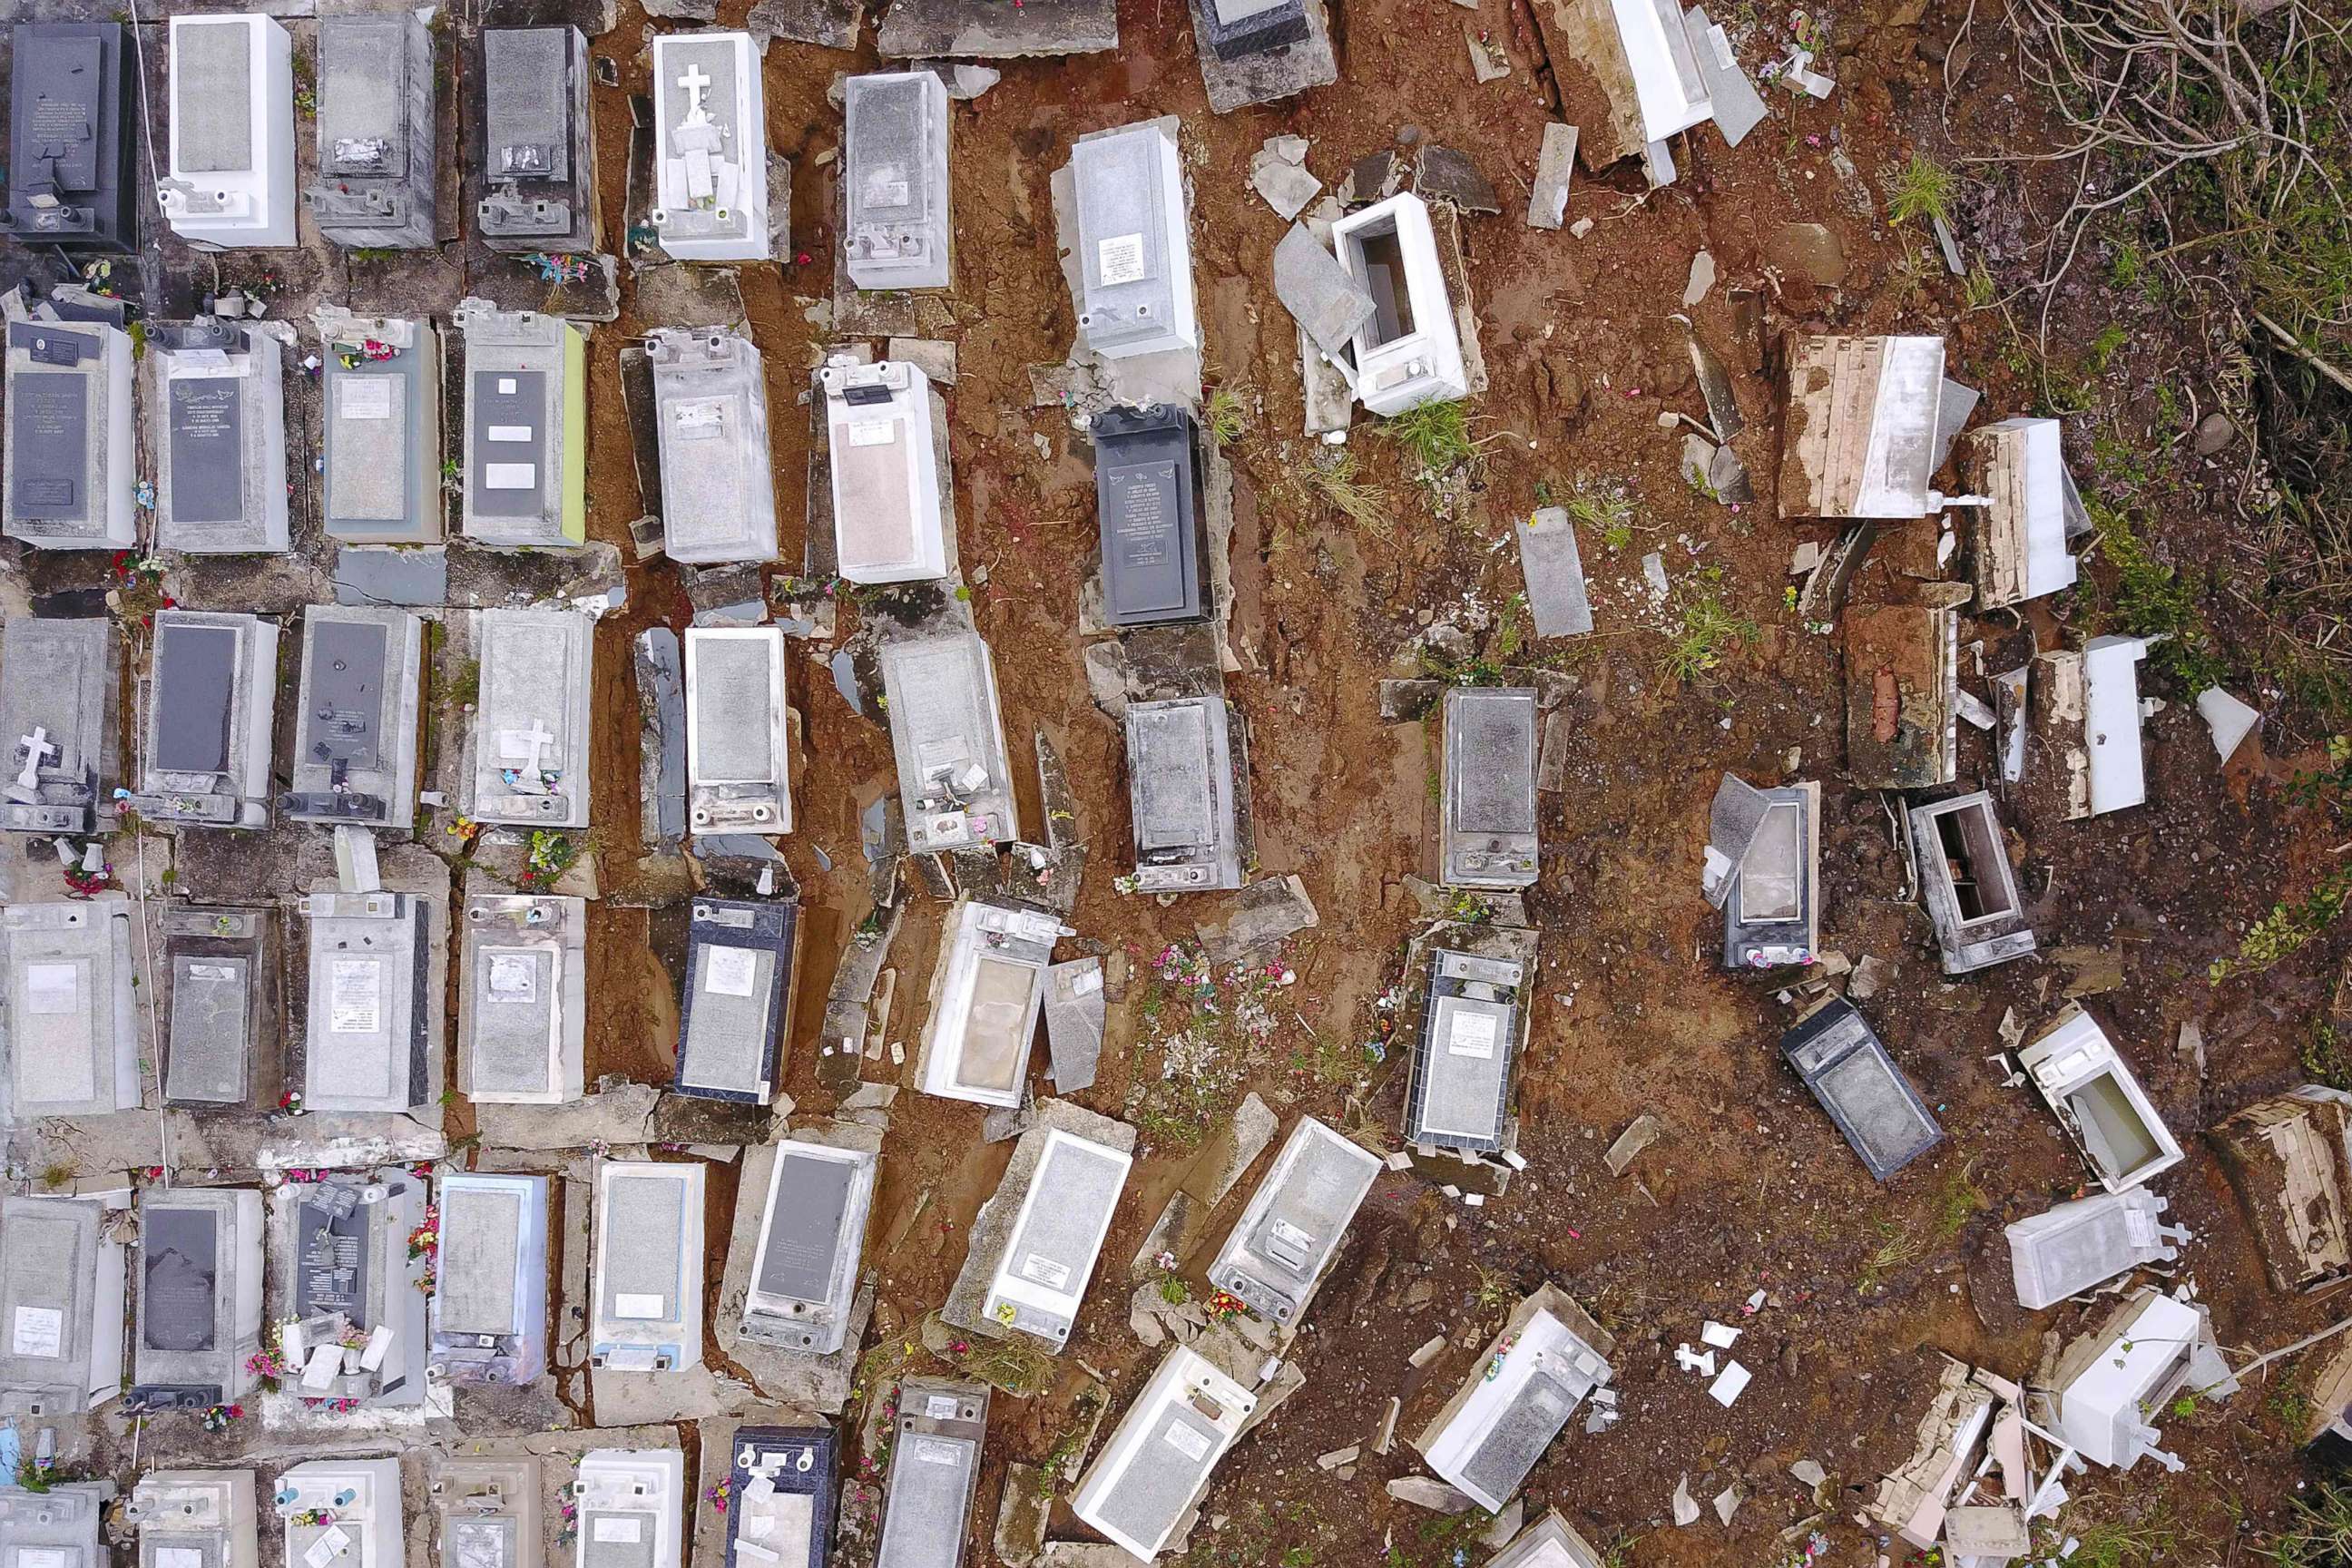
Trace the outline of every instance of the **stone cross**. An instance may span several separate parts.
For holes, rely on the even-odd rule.
[[[36,725],[30,734],[20,737],[19,743],[26,751],[26,761],[16,781],[25,789],[37,786],[39,769],[45,758],[62,756],[60,748],[47,739],[45,726]]]
[[[502,731],[500,736],[501,752],[506,757],[522,757],[521,772],[535,774],[541,771],[544,751],[554,742],[556,737],[534,720],[530,729]]]
[[[703,111],[703,100],[705,93],[713,81],[710,76],[697,64],[689,63],[684,75],[678,79],[677,84],[689,93],[689,111],[698,114]]]

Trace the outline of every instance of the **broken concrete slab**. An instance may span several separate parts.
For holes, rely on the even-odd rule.
[[[1243,889],[1222,917],[1196,925],[1196,932],[1211,963],[1220,964],[1234,963],[1255,950],[1277,942],[1320,921],[1299,878],[1293,874],[1262,880]]]
[[[1685,14],[1684,22],[1691,51],[1717,125],[1730,146],[1737,148],[1750,132],[1768,116],[1761,95],[1738,63],[1723,26],[1712,23],[1704,8],[1696,8]]]
[[[1107,1009],[1101,958],[1087,957],[1052,964],[1045,970],[1043,1005],[1052,1065],[1051,1073],[1057,1093],[1067,1095],[1080,1091],[1093,1085],[1104,1043]]]
[[[1387,1482],[1387,1494],[1400,1501],[1448,1515],[1456,1515],[1466,1511],[1475,1505],[1470,1497],[1444,1482],[1420,1476],[1406,1476],[1394,1479]]]
[[[447,601],[448,573],[446,550],[439,546],[344,546],[337,549],[334,572],[336,603],[346,605],[389,605],[439,606]]]
[[[1593,617],[1572,519],[1564,507],[1543,507],[1515,525],[1528,603],[1537,637],[1580,636],[1593,630]]]
[[[1491,183],[1475,167],[1466,154],[1455,149],[1432,144],[1423,149],[1416,163],[1413,190],[1425,200],[1447,203],[1468,214],[1500,214],[1499,200]]]
[[[1481,85],[1507,78],[1513,73],[1508,55],[1498,40],[1481,37],[1466,21],[1463,26],[1463,36],[1476,82]]]
[[[1272,259],[1276,295],[1318,349],[1329,358],[1345,353],[1353,335],[1371,319],[1377,307],[1369,290],[1342,268],[1333,254],[1302,226],[1294,225],[1276,247]]]
[[[1529,197],[1527,222],[1531,226],[1557,231],[1563,226],[1574,166],[1579,133],[1576,126],[1556,121],[1547,122],[1539,150],[1538,165]]]
[[[1612,1176],[1622,1176],[1639,1153],[1656,1142],[1664,1131],[1664,1124],[1654,1115],[1645,1112],[1637,1116],[1608,1150],[1605,1160]]]
[[[2216,686],[2197,694],[2196,707],[2208,726],[2220,761],[2228,763],[2249,733],[2260,725],[2262,716],[2257,710]]]
[[[1115,50],[1118,42],[1116,0],[1058,0],[1054,5],[1006,6],[990,0],[894,0],[877,30],[879,52],[887,58],[944,58],[986,59],[1085,54]]]
[[[1299,138],[1277,136],[1269,139],[1252,158],[1250,185],[1285,221],[1294,220],[1322,190],[1321,181],[1303,166],[1303,143]],[[1292,156],[1290,143],[1300,143],[1297,156]]]
[[[893,337],[887,341],[886,358],[890,361],[914,363],[933,383],[952,387],[957,382],[957,345],[953,341]]]
[[[744,26],[763,51],[769,40],[779,37],[794,42],[843,50],[856,49],[862,7],[857,0],[756,0],[747,16]]]
[[[1767,239],[1763,255],[1768,265],[1789,276],[1821,287],[1831,288],[1842,286],[1848,273],[1848,262],[1841,242],[1833,230],[1821,223],[1797,222],[1784,224]]]
[[[649,1141],[652,1120],[659,1096],[653,1085],[615,1082],[582,1100],[556,1105],[479,1103],[476,1108],[476,1125],[484,1144],[492,1148],[543,1151],[642,1143]]]

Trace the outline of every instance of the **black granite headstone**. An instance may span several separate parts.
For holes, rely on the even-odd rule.
[[[1171,406],[1141,410],[1112,409],[1096,416],[1092,426],[1107,618],[1116,626],[1195,619],[1201,617],[1202,565],[1202,489],[1198,466],[1195,426],[1189,416]]]
[[[110,23],[20,23],[13,28],[13,82],[5,209],[0,213],[0,230],[24,242],[126,252],[134,247],[131,139],[128,132],[129,67],[124,27]]]

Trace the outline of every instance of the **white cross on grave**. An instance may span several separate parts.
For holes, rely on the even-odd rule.
[[[534,775],[541,771],[543,752],[555,742],[555,735],[533,721],[530,728],[524,730],[507,730],[500,731],[500,748],[503,757],[522,759],[520,771]]]
[[[26,761],[16,782],[22,787],[32,788],[37,786],[39,768],[46,758],[61,756],[60,747],[47,739],[45,726],[36,725],[32,732],[19,738],[19,744],[26,751]]]
[[[686,71],[677,80],[677,84],[689,93],[689,110],[698,112],[702,110],[704,94],[712,83],[712,78],[697,64],[689,63]]]

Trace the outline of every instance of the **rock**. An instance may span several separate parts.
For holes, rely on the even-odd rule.
[[[1470,1498],[1454,1487],[1433,1479],[1418,1476],[1404,1476],[1387,1482],[1388,1494],[1398,1500],[1449,1515],[1461,1514],[1475,1506]]]
[[[1842,286],[1848,273],[1848,262],[1838,237],[1832,229],[1819,223],[1791,223],[1783,225],[1767,242],[1763,251],[1768,264],[1822,288]]]
[[[1702,249],[1694,257],[1687,283],[1682,297],[1682,303],[1686,308],[1697,305],[1712,289],[1717,276],[1716,262],[1710,252]]]
[[[1420,155],[1414,179],[1414,192],[1426,200],[1446,202],[1466,213],[1498,214],[1501,210],[1495,188],[1473,165],[1466,154],[1454,149],[1432,144]]]
[[[2196,427],[2193,440],[2194,451],[2200,457],[2213,456],[2229,447],[2238,436],[2237,428],[2225,414],[2216,411],[2206,416]]]
[[[1277,143],[1298,140],[1295,138],[1273,138],[1252,159],[1250,185],[1284,220],[1294,220],[1321,191],[1321,182],[1297,161],[1283,155],[1286,149],[1277,147]]]
[[[1498,1551],[1518,1534],[1525,1518],[1525,1501],[1522,1496],[1514,1496],[1481,1533],[1479,1539],[1482,1544]]]
[[[1554,230],[1561,228],[1570,188],[1579,132],[1576,127],[1554,121],[1546,124],[1539,151],[1538,164],[1530,195],[1527,222],[1532,226]]]

